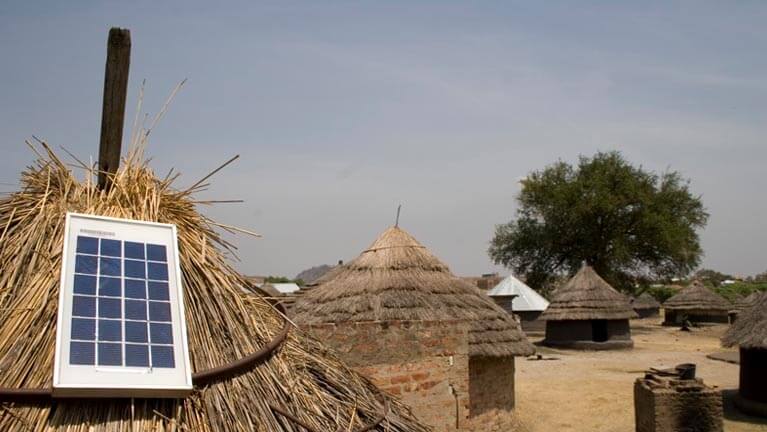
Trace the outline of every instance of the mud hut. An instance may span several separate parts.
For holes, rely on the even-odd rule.
[[[538,319],[543,312],[548,307],[549,302],[534,290],[512,275],[510,275],[501,281],[487,293],[496,303],[509,313],[519,317],[523,330],[527,332],[532,331],[543,331],[546,323]]]
[[[330,279],[298,298],[294,307],[294,321],[337,349],[344,359],[390,391],[401,396],[418,417],[438,429],[471,427],[469,418],[492,410],[510,411],[514,406],[514,357],[532,354],[534,350],[515,320],[475,287],[452,274],[446,266],[411,235],[397,226],[386,230],[354,260],[342,266]]]
[[[573,278],[557,290],[549,306],[541,317],[546,323],[546,334],[542,344],[553,347],[598,350],[633,348],[629,323],[629,319],[637,317],[626,296],[618,292],[605,281],[589,265],[584,265]]]
[[[664,320],[663,325],[676,326],[684,324],[685,322],[696,323],[728,323],[729,319],[728,314],[732,306],[727,300],[707,288],[700,281],[694,281],[692,284],[667,300],[663,303],[664,313]]]
[[[747,296],[737,299],[734,303],[729,313],[730,322],[735,322],[740,314],[744,311],[748,309],[756,303],[759,299],[763,293],[759,291],[755,291]]]
[[[635,298],[633,298],[630,303],[636,313],[638,314],[639,318],[646,318],[659,316],[661,305],[653,296],[646,292]]]
[[[752,306],[744,311],[723,337],[723,345],[727,347],[739,346],[740,354],[740,377],[739,394],[735,401],[738,407],[749,414],[767,417],[767,294],[762,294]]]
[[[400,402],[381,393],[370,381],[352,370],[316,340],[306,337],[263,297],[245,294],[240,290],[248,282],[227,263],[224,252],[231,247],[215,230],[222,226],[198,213],[194,196],[204,182],[183,190],[173,187],[175,176],[156,178],[135,146],[114,176],[108,191],[98,190],[93,179],[95,173],[88,165],[75,163],[87,176],[82,182],[44,143],[38,161],[22,173],[20,190],[0,198],[0,335],[0,402],[0,431],[40,430],[78,432],[163,431],[291,431],[368,430],[427,431]],[[179,258],[193,388],[190,396],[173,399],[161,398],[54,399],[51,389],[52,381],[65,221],[67,211],[88,214],[173,224],[178,232]]]

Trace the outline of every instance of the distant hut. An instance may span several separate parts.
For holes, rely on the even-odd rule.
[[[755,304],[759,299],[763,293],[759,291],[756,291],[745,297],[740,298],[735,301],[729,313],[731,323],[735,321],[742,312],[748,309]]]
[[[545,322],[538,320],[543,311],[549,306],[549,302],[534,290],[511,274],[501,281],[487,293],[496,303],[509,313],[519,316],[523,331],[543,330],[545,327]]]
[[[735,401],[738,407],[749,414],[767,417],[767,294],[758,295],[758,300],[749,308],[742,312],[739,318],[724,335],[723,344],[728,347],[739,346],[740,354],[740,378],[739,393]]]
[[[618,292],[604,280],[589,265],[584,265],[573,278],[557,290],[549,306],[541,317],[546,323],[546,334],[543,343],[548,346],[566,348],[603,350],[608,349],[620,349],[633,347],[629,323],[629,319],[637,317],[626,296]]]
[[[649,293],[645,292],[638,297],[631,300],[631,305],[640,318],[659,317],[661,304],[651,295]]]
[[[667,300],[663,303],[664,313],[664,325],[682,325],[687,321],[691,323],[728,323],[729,319],[728,314],[732,306],[727,300],[707,288],[700,281],[695,281],[689,286]]]
[[[411,406],[417,416],[439,430],[466,426],[468,418],[493,410],[511,410],[514,406],[514,357],[532,354],[534,350],[515,320],[476,287],[452,274],[444,264],[408,233],[396,226],[384,232],[354,260],[344,265],[323,283],[299,297],[294,307],[293,320],[328,344],[336,348],[344,359]]]

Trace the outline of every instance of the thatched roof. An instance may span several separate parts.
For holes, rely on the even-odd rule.
[[[631,300],[631,305],[635,310],[656,309],[660,308],[661,304],[651,295],[646,292],[636,298]]]
[[[734,302],[733,309],[736,311],[743,311],[753,306],[764,293],[759,291],[756,291],[745,297],[739,299]]]
[[[728,347],[738,345],[742,348],[751,349],[767,349],[767,293],[757,293],[757,300],[753,305],[739,314],[738,318],[727,331],[723,338],[723,345]]]
[[[330,323],[373,321],[433,321],[470,320],[472,324],[469,335],[469,355],[500,356],[533,354],[534,350],[515,320],[476,287],[452,274],[444,264],[408,233],[396,226],[383,232],[375,241],[354,260],[336,268],[325,282],[298,298],[293,309],[295,323],[308,325]]]
[[[700,281],[694,281],[692,284],[667,300],[663,304],[664,309],[671,310],[716,310],[728,312],[731,308],[731,304],[726,299],[715,293],[706,287]]]
[[[89,175],[83,183],[45,146],[46,154],[22,174],[20,191],[0,199],[0,379],[0,387],[46,389],[52,382],[59,285],[66,211],[176,224],[177,228],[191,369],[197,372],[230,363],[264,347],[280,333],[286,321],[263,297],[240,292],[248,282],[228,265],[222,252],[231,246],[215,232],[216,223],[197,213],[192,195],[199,187],[178,191],[171,186],[174,178],[159,179],[134,152],[118,172],[108,193],[95,189],[88,166],[81,166]],[[287,337],[272,356],[245,371],[198,387],[186,399],[118,399],[5,402],[0,413],[0,431],[40,430],[77,432],[166,431],[298,431],[303,429],[274,410],[283,409],[318,431],[355,429],[377,417],[383,408],[374,385],[352,370],[318,342],[291,326]],[[389,399],[389,415],[374,431],[428,431],[398,401]]]
[[[626,296],[618,292],[596,273],[591,266],[584,265],[566,284],[556,290],[554,296],[545,312],[541,315],[541,319],[554,321],[559,320],[606,320],[629,319],[637,317]]]

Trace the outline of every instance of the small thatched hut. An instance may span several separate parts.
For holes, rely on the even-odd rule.
[[[646,292],[636,298],[632,299],[630,303],[636,313],[638,314],[639,318],[646,318],[659,316],[661,304],[651,295]]]
[[[371,382],[351,369],[319,343],[298,331],[265,298],[240,292],[248,282],[227,264],[222,250],[230,247],[215,231],[217,224],[196,211],[193,195],[197,187],[179,191],[172,187],[173,177],[160,179],[133,153],[114,176],[110,190],[101,192],[92,181],[93,171],[86,164],[80,167],[88,174],[86,182],[78,180],[65,163],[44,146],[43,156],[22,174],[20,191],[0,198],[0,330],[0,431],[124,432],[131,431],[324,431],[360,429],[370,424],[373,431],[428,431],[396,400],[381,394]],[[173,224],[177,227],[181,276],[194,391],[188,397],[175,399],[144,398],[74,399],[52,399],[52,382],[65,220],[67,211]],[[266,356],[246,357],[268,347]],[[217,367],[235,364],[223,375]]]
[[[514,356],[533,354],[534,350],[515,320],[475,287],[452,274],[447,267],[412,236],[398,227],[391,227],[384,232],[354,260],[342,266],[330,279],[299,297],[294,307],[293,320],[339,350],[343,358],[393,393],[400,394],[417,416],[438,429],[467,426],[467,418],[495,409],[508,411],[514,407]]]
[[[542,296],[523,282],[512,275],[509,275],[487,292],[487,295],[493,299],[496,303],[509,313],[520,317],[520,322],[524,331],[542,331],[545,327],[545,322],[538,319],[543,312],[549,306],[549,302]]]
[[[732,306],[726,299],[713,292],[698,281],[694,281],[692,284],[667,300],[663,303],[664,313],[664,325],[676,326],[684,324],[686,321],[692,323],[728,323],[729,319],[728,314]]]
[[[584,265],[573,278],[557,290],[549,306],[541,317],[546,323],[546,334],[543,343],[548,346],[566,348],[603,350],[629,348],[634,347],[629,324],[629,319],[637,317],[626,296],[615,290],[588,265]]]
[[[723,344],[728,347],[739,346],[740,352],[740,377],[739,396],[736,400],[736,405],[745,412],[755,415],[767,417],[767,294],[759,294],[756,302],[749,308],[742,312],[739,318],[724,335]]]
[[[746,296],[738,299],[734,302],[729,314],[731,322],[735,322],[740,314],[754,305],[761,297],[763,293],[759,291],[756,291]]]

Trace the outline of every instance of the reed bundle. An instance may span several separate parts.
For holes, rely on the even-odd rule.
[[[38,160],[21,174],[21,189],[0,199],[0,386],[14,388],[44,388],[52,386],[57,307],[66,211],[175,224],[177,229],[192,370],[199,371],[240,359],[267,343],[282,328],[284,317],[263,298],[240,292],[247,283],[226,261],[224,253],[234,248],[216,232],[216,228],[234,229],[206,218],[196,210],[193,194],[206,186],[204,181],[182,191],[172,187],[177,174],[159,178],[154,175],[138,146],[134,147],[115,176],[108,192],[96,189],[91,168],[81,163],[88,176],[83,182],[42,142]],[[269,406],[279,406],[318,431],[353,430],[377,417],[383,408],[376,388],[363,377],[354,372],[318,342],[292,328],[286,341],[270,359],[246,372],[197,389],[186,399],[140,399],[56,400],[43,403],[7,403],[0,405],[0,431],[66,431],[70,432],[171,431],[305,431]],[[374,431],[427,431],[400,402],[390,399],[387,417]]]

